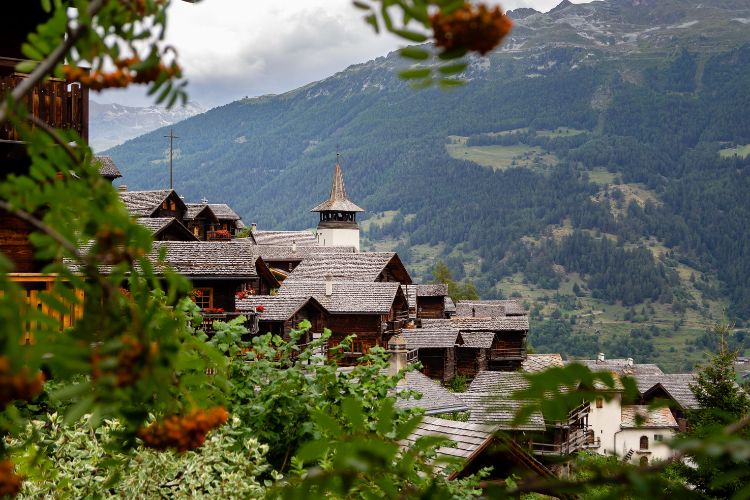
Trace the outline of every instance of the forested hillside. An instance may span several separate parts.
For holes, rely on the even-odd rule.
[[[175,160],[176,188],[188,198],[230,202],[246,219],[262,228],[306,228],[316,223],[309,209],[326,197],[338,144],[350,197],[367,210],[363,226],[367,248],[397,248],[418,279],[427,279],[436,260],[446,260],[457,279],[470,278],[485,298],[518,295],[528,300],[540,334],[530,340],[541,351],[556,348],[572,355],[593,357],[599,348],[618,352],[629,346],[639,362],[657,359],[670,368],[684,368],[699,359],[706,341],[701,332],[724,310],[741,325],[750,318],[750,180],[750,7],[747,2],[643,1],[612,0],[559,7],[547,14],[522,12],[506,45],[486,59],[472,60],[465,74],[468,84],[451,92],[434,88],[416,91],[398,78],[395,68],[407,64],[394,53],[285,94],[237,101],[174,125],[179,140]],[[157,131],[110,150],[131,189],[163,187],[168,181],[163,131]],[[568,333],[574,340],[559,344]]]

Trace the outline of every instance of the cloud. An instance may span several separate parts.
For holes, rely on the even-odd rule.
[[[362,13],[353,7],[349,0],[286,0],[282,2],[259,2],[248,0],[205,0],[196,4],[177,1],[170,6],[167,42],[178,49],[180,60],[190,84],[188,90],[192,99],[207,107],[224,104],[242,97],[284,92],[326,77],[351,65],[375,58],[404,45],[403,41],[387,34],[376,35],[362,20]],[[117,91],[107,91],[94,97],[99,101],[135,105],[149,105],[150,101],[141,87]],[[511,0],[499,3],[505,8],[532,7],[545,11],[557,4],[559,0]]]

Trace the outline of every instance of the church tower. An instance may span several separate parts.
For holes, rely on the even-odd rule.
[[[320,218],[316,233],[319,246],[354,246],[358,252],[360,249],[360,242],[359,229],[356,219],[356,213],[365,211],[348,199],[344,184],[343,176],[339,161],[338,153],[335,168],[329,199],[315,207],[310,212],[320,212]]]

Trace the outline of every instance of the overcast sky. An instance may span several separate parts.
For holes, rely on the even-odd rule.
[[[386,54],[404,45],[404,41],[385,34],[377,35],[361,20],[361,12],[354,8],[349,0],[205,0],[196,4],[174,0],[170,8],[167,41],[178,49],[181,63],[188,79],[190,99],[208,108],[228,103],[243,97],[284,92],[331,75],[353,64],[364,62]],[[90,94],[98,102],[115,102],[126,105],[142,106],[151,104],[142,87],[123,90],[115,90]],[[542,11],[551,10],[560,0],[507,0],[500,3],[504,8],[531,7]],[[573,0],[578,4],[585,0]]]

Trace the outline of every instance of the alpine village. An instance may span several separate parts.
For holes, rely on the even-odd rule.
[[[333,137],[307,143],[294,171],[276,184],[256,184],[253,173],[218,177],[219,189],[203,190],[197,175],[214,164],[169,141],[189,142],[197,127],[221,127],[215,117],[211,124],[180,127],[182,121],[88,158],[99,179],[56,167],[45,146],[65,155],[77,144],[67,135],[56,144],[40,143],[30,132],[71,133],[88,142],[96,133],[90,105],[99,72],[82,63],[37,81],[18,97],[33,127],[0,120],[0,253],[8,262],[1,300],[9,301],[19,289],[22,301],[0,308],[0,322],[12,324],[14,308],[37,314],[21,320],[18,340],[4,332],[0,390],[5,421],[0,494],[22,498],[464,497],[664,497],[675,492],[692,498],[748,498],[746,347],[742,320],[749,304],[726,290],[746,290],[749,273],[725,277],[748,267],[747,171],[750,166],[750,4],[725,1],[720,8],[710,3],[603,0],[579,5],[565,1],[545,14],[526,7],[506,12],[480,5],[480,14],[493,19],[494,11],[514,31],[494,50],[517,58],[532,58],[533,75],[524,79],[541,93],[540,81],[560,77],[551,72],[557,58],[581,58],[574,66],[625,43],[630,53],[623,58],[639,59],[649,43],[665,49],[666,62],[695,57],[701,86],[744,77],[736,95],[718,86],[712,99],[728,99],[702,109],[708,121],[735,121],[736,136],[723,135],[708,125],[690,158],[719,153],[740,195],[701,223],[736,230],[722,236],[733,241],[733,266],[728,272],[718,258],[702,261],[667,231],[652,230],[650,240],[638,240],[617,228],[668,211],[670,187],[656,188],[626,165],[658,151],[658,142],[612,150],[607,161],[580,151],[604,143],[615,125],[606,122],[604,109],[621,99],[618,88],[645,80],[668,86],[675,75],[623,68],[586,96],[599,121],[557,128],[554,116],[538,120],[538,126],[510,117],[503,127],[494,121],[448,135],[445,145],[425,137],[431,148],[446,148],[462,167],[504,176],[513,190],[516,183],[541,183],[554,169],[590,169],[577,200],[610,217],[610,230],[564,215],[559,225],[544,210],[488,185],[491,202],[482,201],[453,174],[393,169],[405,192],[368,173],[360,164],[373,160],[357,142],[374,140],[339,121]],[[53,201],[26,209],[15,186],[89,183],[114,194],[115,209],[126,211],[136,230],[150,236],[150,249],[130,260],[102,257],[93,267],[80,254],[102,256],[101,227],[87,239],[57,227]],[[150,302],[137,302],[136,275],[153,272],[148,298],[193,339],[179,344],[204,353],[170,367],[148,365],[164,345],[116,335],[115,348],[93,333],[74,343],[80,328],[94,328],[89,309],[104,315],[108,301],[133,300],[144,314]],[[0,32],[0,95],[8,96],[31,81],[36,70],[18,64],[30,58],[23,47],[37,26],[58,19],[48,1],[11,8]],[[195,377],[202,390],[244,391],[241,396],[205,397],[215,409],[202,411],[198,388],[174,406],[152,387],[149,397],[120,396],[153,375],[156,387]],[[496,207],[519,203],[544,220],[542,236],[507,227],[515,241],[494,233],[499,226],[483,224]],[[447,226],[465,224],[463,240],[436,245],[416,240],[421,212],[414,200]],[[646,288],[658,274],[660,290],[647,291],[643,300],[603,295],[594,277],[627,274]],[[368,78],[404,93],[451,100],[453,89],[414,89],[392,74],[391,55]],[[605,254],[624,256],[606,260],[604,270],[574,264],[560,256],[568,238],[580,237],[577,260]],[[466,81],[456,93],[490,88],[480,75],[486,49],[469,60]],[[659,343],[679,334],[680,350],[646,351],[628,335]],[[292,378],[315,393],[299,397],[298,413],[285,413]],[[71,345],[85,353],[74,376],[57,372],[55,359],[78,356]],[[531,264],[552,255],[553,286],[536,279]],[[733,429],[734,443],[714,445],[707,421]],[[132,4],[142,16],[165,2],[111,2],[112,14]],[[622,271],[628,257],[645,248],[649,268]],[[685,93],[696,103],[701,88],[668,89],[653,99],[675,99]],[[416,162],[422,148],[383,151],[382,162],[394,162],[395,154]],[[710,342],[683,341],[685,323],[698,324]],[[41,250],[48,241],[74,238],[74,252]],[[370,465],[381,442],[394,443],[385,465]],[[567,180],[550,180],[553,189],[541,195],[561,203]],[[496,238],[505,256],[467,242]],[[95,387],[111,370],[116,383],[101,397]],[[357,436],[368,431],[380,439],[356,451]],[[534,37],[549,37],[533,56],[523,51]],[[620,39],[614,23],[632,23],[633,37]],[[513,161],[501,167],[495,155],[515,147]],[[413,474],[401,472],[399,460],[414,455]],[[545,30],[571,29],[582,42],[570,41],[567,30],[556,39]],[[437,204],[419,199],[427,191],[448,197]],[[668,183],[682,182],[653,166],[653,174]],[[641,310],[639,324],[630,334],[620,332]],[[123,358],[143,373],[122,375]],[[738,77],[715,60],[725,52]],[[696,38],[680,38],[688,30],[716,30]],[[469,207],[458,219],[450,213],[457,202]],[[412,2],[446,10],[451,2]],[[172,294],[172,279],[185,280],[186,287]],[[196,444],[173,444],[194,431]],[[39,370],[37,389],[29,385],[30,370]],[[602,30],[602,43],[588,30],[591,22]],[[519,224],[498,207],[498,221]],[[50,165],[49,179],[35,170],[37,164]],[[677,310],[673,326],[658,315]],[[608,308],[625,316],[605,323]],[[529,262],[511,252],[526,245]],[[112,365],[95,361],[112,349]],[[438,48],[441,23],[431,16]],[[128,425],[114,423],[140,418],[127,438]],[[143,160],[152,150],[168,161]],[[102,447],[107,439],[118,442],[117,452]],[[458,10],[469,16],[476,9],[470,2]],[[573,339],[598,338],[574,349]],[[738,225],[725,225],[717,219],[738,217]],[[48,437],[25,449],[38,432]],[[727,409],[710,402],[733,398]],[[719,167],[697,176],[715,179]],[[689,293],[704,300],[691,309]],[[114,299],[101,283],[115,283]],[[630,96],[629,106],[651,106]],[[95,301],[89,287],[104,287]],[[306,155],[315,158],[313,168],[304,166]],[[573,115],[562,107],[547,113]],[[70,474],[66,464],[82,460]]]

